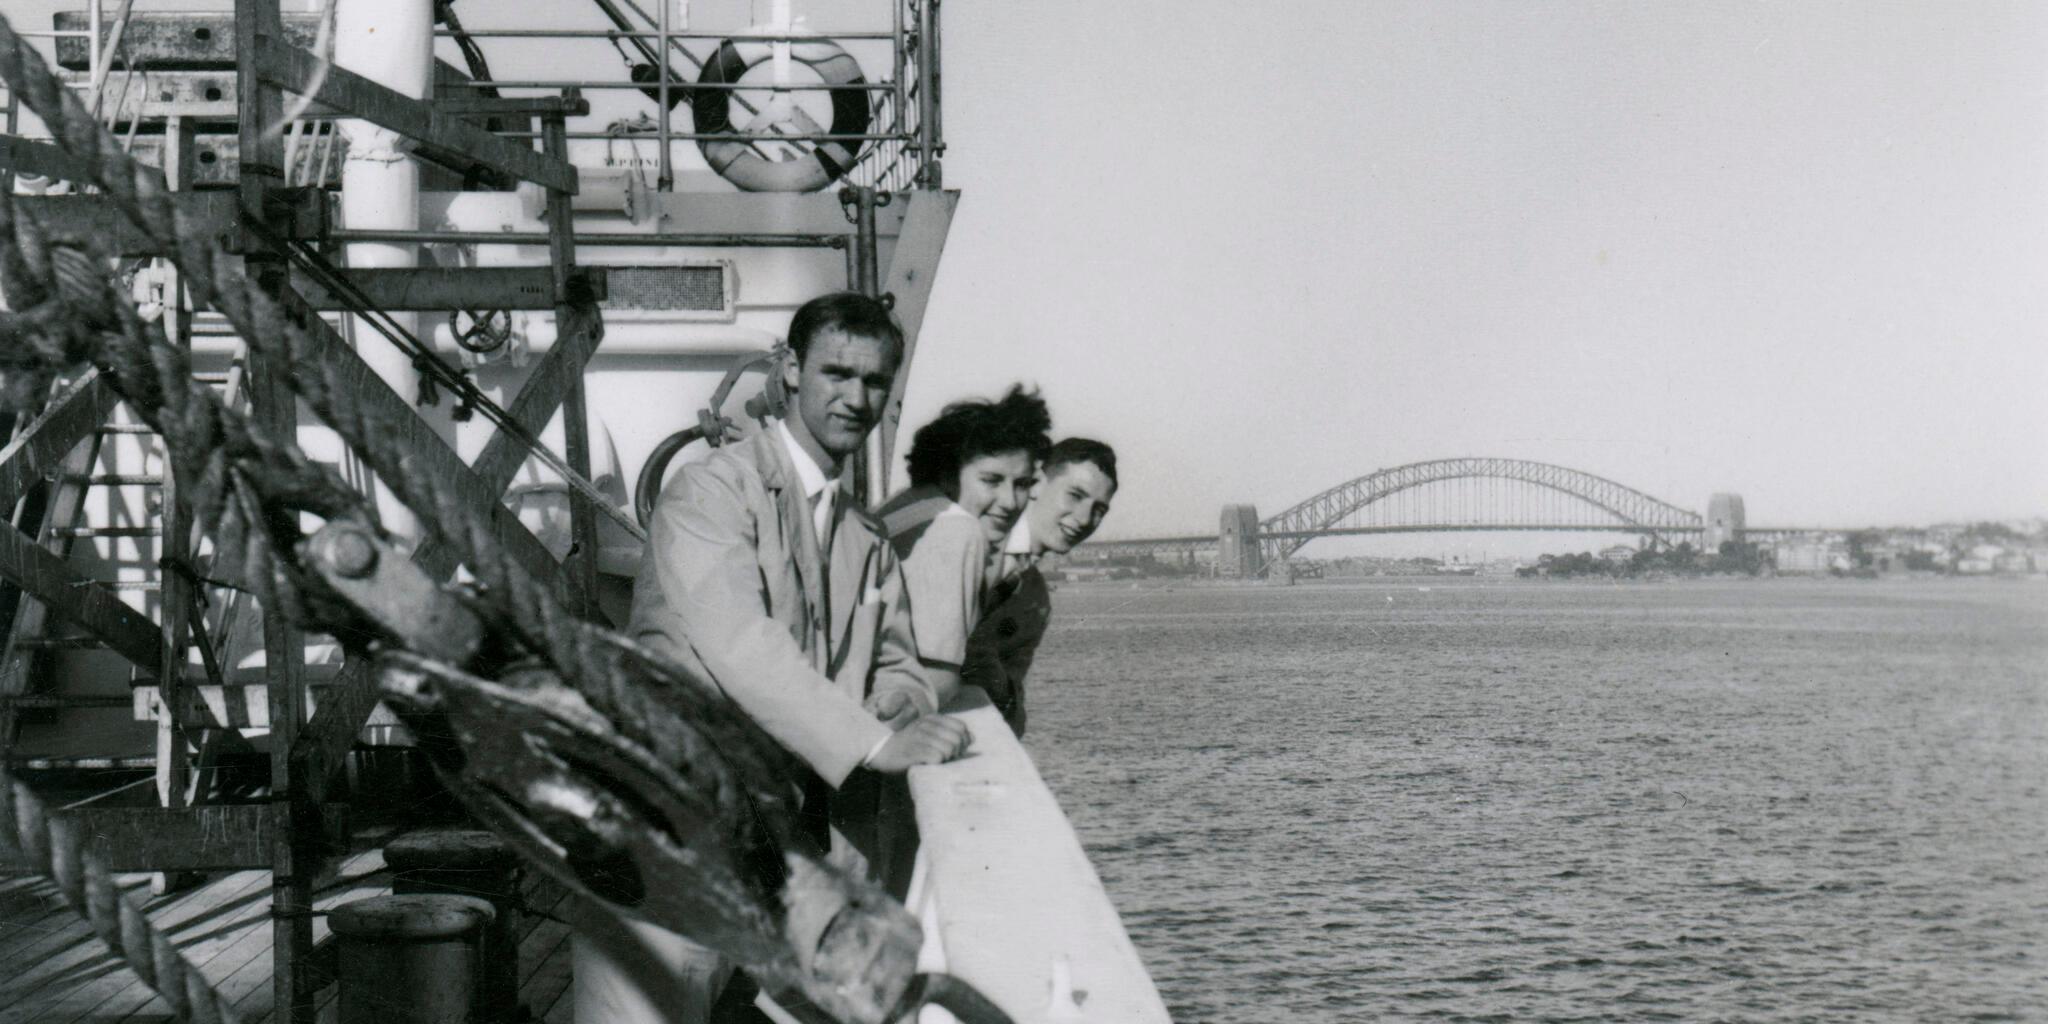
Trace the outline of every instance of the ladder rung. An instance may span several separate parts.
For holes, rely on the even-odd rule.
[[[155,432],[147,424],[133,423],[106,423],[96,428],[96,432],[102,434],[151,434]]]
[[[230,374],[223,372],[200,372],[192,374],[192,379],[201,383],[213,385],[225,385],[230,378]]]
[[[119,526],[117,527],[59,527],[52,530],[53,535],[60,537],[79,538],[112,538],[161,536],[161,529],[157,527],[143,526]]]
[[[0,708],[8,708],[29,710],[42,709],[133,707],[133,695],[54,695],[28,695],[0,696]]]
[[[150,580],[125,580],[104,582],[103,586],[116,591],[139,591],[152,592],[161,590],[161,580],[148,579]]]

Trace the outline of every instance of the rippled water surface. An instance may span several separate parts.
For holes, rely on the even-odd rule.
[[[1066,586],[1034,673],[1029,745],[1079,831],[1175,1016],[1182,1024],[1428,1018],[1447,1020],[2048,1020],[2048,586],[2036,581],[1780,581],[1616,585],[1449,581],[1139,591]]]

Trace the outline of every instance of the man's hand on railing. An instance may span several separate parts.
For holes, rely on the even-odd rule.
[[[928,711],[905,690],[888,690],[871,695],[866,702],[867,707],[876,717],[893,730],[899,731]]]
[[[867,760],[866,767],[873,771],[885,774],[903,774],[913,766],[943,763],[963,755],[969,746],[971,735],[967,727],[958,720],[943,716],[929,715],[918,718],[895,733]]]

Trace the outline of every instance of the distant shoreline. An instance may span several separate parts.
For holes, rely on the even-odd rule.
[[[2048,584],[2048,574],[1980,574],[1899,573],[1869,576],[1808,574],[1742,575],[1675,575],[1624,577],[1602,576],[1542,577],[1444,575],[1401,575],[1304,578],[1293,581],[1155,577],[1116,580],[1094,579],[1053,582],[1056,589],[1072,589],[1081,592],[1186,589],[1287,589],[1295,587],[1388,586],[1407,588],[1414,587],[1511,585],[1517,587],[1600,587],[1685,585],[1706,583],[1795,584],[1835,583],[1924,585],[1945,583],[1992,582],[2015,584]]]

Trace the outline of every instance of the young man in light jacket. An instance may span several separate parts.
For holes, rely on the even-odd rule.
[[[792,784],[801,789],[804,832],[836,861],[860,871],[864,849],[885,823],[852,820],[832,807],[835,792],[861,782],[859,774],[901,775],[914,765],[939,763],[965,752],[968,730],[955,720],[934,715],[937,700],[920,667],[900,570],[880,525],[843,489],[847,465],[879,420],[902,356],[902,334],[883,305],[868,296],[840,292],[813,300],[797,310],[788,335],[793,356],[783,370],[793,406],[786,417],[681,469],[660,493],[635,589],[629,633],[717,686],[792,757]],[[679,964],[687,986],[718,988],[729,971],[706,951],[641,926],[634,928],[654,959]],[[608,978],[592,1000],[615,1012],[638,997]],[[698,1014],[677,1007],[681,992],[644,991],[647,1001],[666,1005],[671,1019],[692,1020]],[[584,972],[606,973],[578,959],[579,1007],[584,1004]]]

